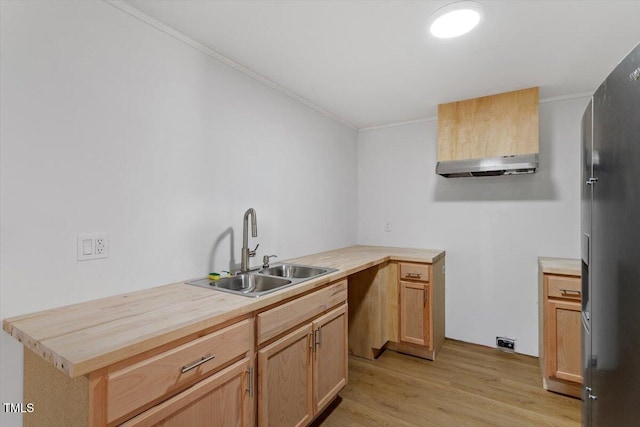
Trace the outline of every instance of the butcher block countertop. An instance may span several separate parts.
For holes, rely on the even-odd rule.
[[[578,276],[581,276],[581,265],[580,260],[576,259],[543,257],[539,257],[538,260],[543,273]]]
[[[353,246],[345,248],[288,260],[286,262],[334,268],[339,271],[257,298],[250,298],[189,285],[182,282],[10,318],[3,321],[3,329],[30,349],[71,377],[78,377],[141,353],[255,311],[346,277],[354,273],[388,261],[402,261],[432,263],[444,255],[445,251],[369,246]]]

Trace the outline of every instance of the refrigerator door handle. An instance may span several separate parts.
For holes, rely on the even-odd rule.
[[[588,234],[584,232],[582,232],[581,247],[581,257],[585,264],[589,265],[590,258],[589,254],[590,250],[590,238]]]
[[[590,313],[586,311],[583,311],[582,314],[581,318],[583,327],[586,333],[589,333],[590,331],[590,325],[589,327],[590,319]]]

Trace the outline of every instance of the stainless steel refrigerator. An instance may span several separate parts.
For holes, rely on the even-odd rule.
[[[583,426],[640,426],[640,45],[638,45],[613,71],[596,91],[584,114],[582,124],[582,204],[581,208],[582,250],[582,304]]]

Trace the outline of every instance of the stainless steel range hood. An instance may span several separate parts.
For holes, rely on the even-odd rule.
[[[538,154],[521,154],[519,155],[514,155],[486,158],[460,160],[438,161],[436,167],[436,173],[447,178],[464,177],[475,177],[524,174],[530,174],[535,172],[538,166]]]

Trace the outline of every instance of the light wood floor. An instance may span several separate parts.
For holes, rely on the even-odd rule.
[[[349,357],[349,382],[338,398],[313,425],[314,427],[347,426],[519,426],[580,426],[581,414],[580,400],[545,391],[542,387],[538,358],[507,353],[494,349],[447,339],[435,362],[428,361],[387,350],[375,362],[353,357]]]

